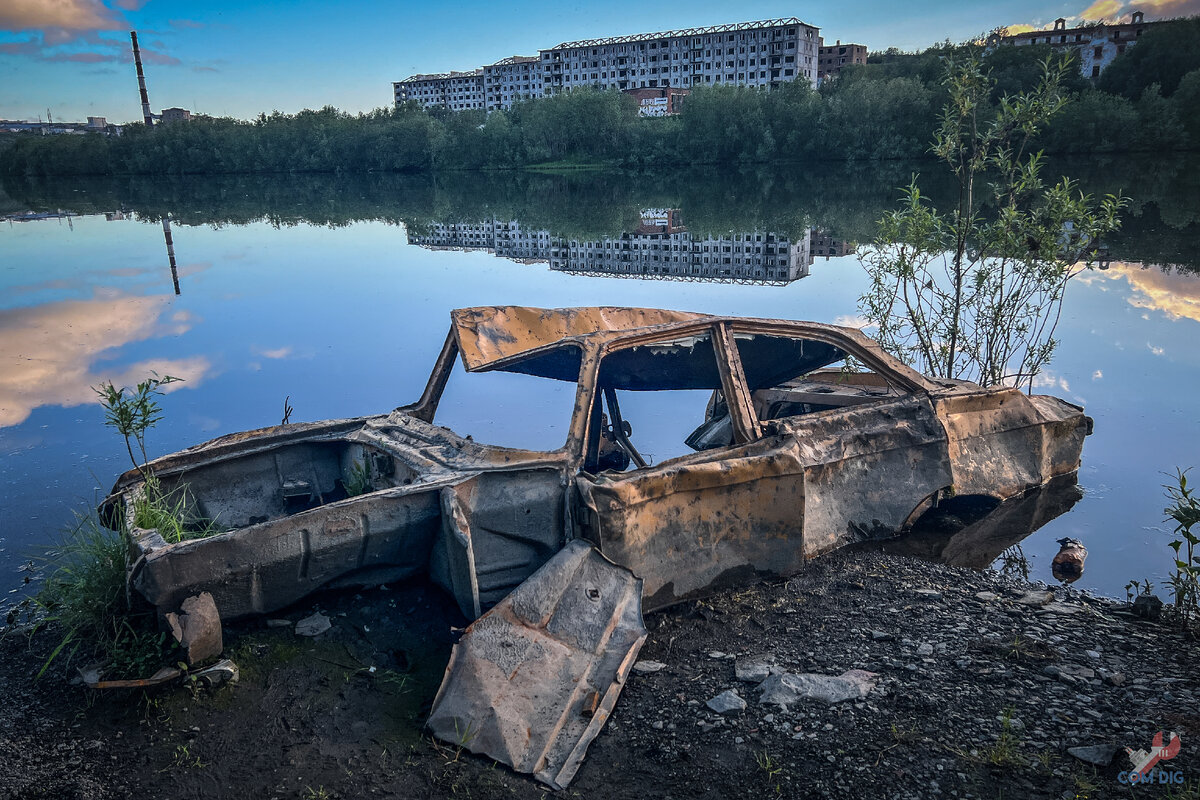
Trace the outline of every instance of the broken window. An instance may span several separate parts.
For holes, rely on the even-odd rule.
[[[590,472],[655,465],[692,452],[695,448],[688,443],[692,435],[708,418],[710,402],[721,384],[711,332],[704,332],[619,350],[610,354],[601,362],[592,414],[584,469]]]
[[[847,352],[833,345],[813,339],[735,332],[734,337],[757,416],[764,421],[846,407],[899,396],[903,391],[879,374],[859,371],[847,364]]]
[[[511,366],[512,371],[491,371],[468,373],[457,359],[435,414],[434,423],[484,444],[532,450],[554,450],[563,446],[566,441],[574,407],[581,354],[577,347],[569,346],[554,349],[541,356],[530,358]]]

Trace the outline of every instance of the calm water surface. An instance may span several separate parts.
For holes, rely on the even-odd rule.
[[[663,176],[485,176],[430,179],[284,179],[6,186],[0,213],[42,212],[47,218],[3,222],[0,233],[0,591],[20,585],[22,564],[130,465],[118,436],[107,428],[91,387],[105,380],[130,384],[154,371],[186,378],[162,402],[167,417],[147,438],[153,456],[223,434],[278,423],[288,396],[295,422],[386,411],[417,398],[444,337],[451,308],[475,305],[632,305],[854,324],[865,275],[851,250],[894,199],[909,170],[892,166],[870,172]],[[1196,272],[1200,228],[1194,165],[1132,165],[1069,165],[1094,193],[1122,189],[1134,199],[1108,269],[1084,274],[1069,290],[1059,331],[1060,346],[1038,389],[1084,405],[1096,424],[1083,453],[1081,502],[1020,543],[1033,577],[1050,581],[1049,563],[1061,536],[1081,538],[1091,551],[1080,586],[1119,596],[1130,578],[1162,580],[1170,566],[1161,473],[1199,463],[1200,273]],[[570,406],[550,384],[474,388],[450,386],[455,428],[481,438],[553,447],[564,441]],[[668,431],[678,414],[647,406],[639,428]],[[170,215],[177,265],[173,279],[164,242],[164,215]],[[929,194],[947,196],[945,185],[929,179]],[[683,252],[681,262],[654,259]]]

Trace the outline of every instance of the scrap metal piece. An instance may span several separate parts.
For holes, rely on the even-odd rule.
[[[607,720],[647,634],[641,615],[642,581],[627,570],[612,563],[584,541],[575,539],[491,610],[474,622],[454,648],[427,724],[438,739],[500,761],[555,788],[565,788],[573,778],[590,744]]]

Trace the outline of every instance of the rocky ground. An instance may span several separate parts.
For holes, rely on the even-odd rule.
[[[859,552],[822,558],[789,582],[748,587],[647,617],[650,635],[612,717],[565,796],[585,798],[877,797],[1076,798],[1135,797],[1200,798],[1200,646],[1166,624],[1137,618],[1119,604],[1063,588],[1032,585],[992,573],[949,568],[891,555]],[[9,631],[0,644],[0,798],[181,798],[536,797],[551,794],[533,780],[426,736],[420,728],[461,620],[434,587],[413,585],[321,597],[284,615],[291,623],[322,610],[334,625],[314,638],[298,637],[291,626],[262,622],[226,628],[225,651],[241,668],[240,682],[214,689],[89,692],[54,667],[37,683],[31,679],[56,642],[52,632]],[[1183,747],[1159,767],[1177,783],[1129,788],[1118,779],[1130,766],[1124,748],[1147,749],[1157,731],[1177,732]],[[832,703],[793,696],[805,682],[782,673],[835,676],[861,669],[847,699]],[[708,702],[721,695],[727,711],[718,714]]]

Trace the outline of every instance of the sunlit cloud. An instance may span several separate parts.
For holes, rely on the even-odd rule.
[[[272,349],[254,348],[254,352],[268,359],[283,359],[291,355],[293,348],[288,346]]]
[[[24,31],[77,31],[120,30],[128,26],[120,13],[95,0],[6,0],[0,6],[0,30],[17,32]]]
[[[153,358],[130,364],[115,364],[111,359],[117,347],[187,330],[188,317],[162,319],[170,307],[171,296],[133,296],[99,292],[93,299],[66,301],[0,311],[0,428],[20,424],[37,408],[50,405],[72,407],[95,402],[93,387],[106,380],[118,385],[133,385],[153,372],[184,378],[186,382],[169,388],[189,388],[202,382],[212,371],[211,361],[202,356],[177,359]]]
[[[1127,262],[1113,262],[1108,270],[1087,274],[1088,284],[1106,279],[1110,281],[1123,280],[1127,282],[1131,290],[1128,301],[1134,307],[1162,313],[1169,319],[1175,320],[1184,318],[1200,322],[1200,277],[1184,273],[1169,273],[1152,266],[1144,267],[1140,264]]]
[[[1122,8],[1122,3],[1117,0],[1096,0],[1092,4],[1085,9],[1079,14],[1079,18],[1086,21],[1096,21],[1113,18],[1118,15]]]
[[[1147,342],[1147,347],[1153,355],[1158,356],[1163,356],[1165,352],[1164,348],[1148,343]]]
[[[1139,10],[1151,17],[1160,17],[1165,18],[1189,16],[1200,14],[1200,0],[1133,0],[1130,4],[1132,10]]]
[[[1093,372],[1092,377],[1093,381],[1102,379],[1103,375],[1102,370],[1097,369]]]

